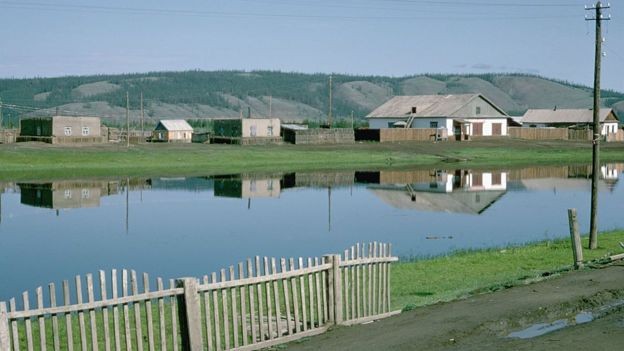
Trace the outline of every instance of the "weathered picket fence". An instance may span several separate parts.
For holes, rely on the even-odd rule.
[[[36,308],[32,308],[28,291],[23,293],[21,310],[15,299],[11,299],[7,310],[6,302],[0,302],[0,351],[35,350],[224,350],[254,350],[322,333],[333,325],[350,325],[383,318],[399,312],[390,310],[390,264],[398,259],[392,256],[390,244],[370,243],[353,246],[342,255],[326,255],[321,258],[296,259],[255,258],[204,277],[201,282],[195,278],[171,279],[166,289],[161,278],[156,278],[156,290],[150,289],[150,278],[143,273],[141,285],[135,271],[111,270],[109,286],[105,271],[99,271],[99,284],[90,273],[84,279],[77,275],[73,291],[68,280],[62,283],[62,305],[57,302],[56,284],[49,284],[49,293],[45,302],[43,288],[37,288],[35,294]]]

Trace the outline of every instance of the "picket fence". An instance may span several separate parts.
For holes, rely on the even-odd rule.
[[[205,276],[200,282],[197,278],[182,278],[170,281],[166,289],[162,278],[156,278],[156,290],[151,290],[149,274],[143,273],[141,285],[135,270],[111,270],[109,286],[105,271],[99,271],[99,285],[90,273],[84,277],[76,276],[73,291],[68,280],[62,283],[62,306],[57,300],[56,284],[49,284],[46,302],[42,286],[35,290],[36,308],[31,308],[30,295],[27,291],[22,294],[22,306],[19,310],[15,299],[0,303],[0,351],[35,350],[221,350],[254,350],[322,333],[334,325],[350,325],[388,317],[401,311],[391,311],[390,290],[390,264],[398,259],[391,255],[391,244],[375,243],[353,245],[341,255],[326,255],[320,258],[281,259],[256,257],[239,264]],[[86,286],[86,303],[83,287]]]

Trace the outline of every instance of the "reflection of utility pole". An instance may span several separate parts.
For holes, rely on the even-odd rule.
[[[591,198],[590,232],[589,249],[597,249],[598,206],[598,187],[600,168],[599,159],[601,131],[600,118],[600,87],[602,44],[603,39],[602,36],[601,25],[603,20],[610,20],[610,16],[605,18],[602,14],[602,9],[610,8],[610,5],[603,6],[601,2],[597,1],[594,7],[585,8],[588,10],[595,10],[595,18],[586,17],[586,20],[595,21],[596,25],[595,34],[595,56],[594,79],[593,123],[593,140],[592,175]]]
[[[129,188],[129,178],[127,178],[126,181],[127,181],[126,186],[126,219],[125,224],[126,234],[130,233],[129,232]]]
[[[331,186],[329,186],[328,189],[328,230],[330,233],[332,228],[331,223]]]
[[[247,209],[250,210],[251,206],[251,198],[248,198],[248,204]]]

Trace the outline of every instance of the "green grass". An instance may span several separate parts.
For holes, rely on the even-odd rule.
[[[544,273],[570,269],[572,264],[572,252],[569,238],[560,240],[539,242],[522,246],[505,248],[453,253],[446,256],[395,264],[392,268],[391,282],[392,304],[395,309],[408,308],[456,299],[475,293],[491,291],[520,284],[542,277]],[[624,241],[624,231],[615,231],[599,235],[599,247],[596,251],[584,249],[584,260],[594,260],[623,250],[618,243]],[[587,247],[588,237],[583,237],[583,248]]]
[[[133,146],[128,149],[119,145],[107,145],[79,147],[63,147],[28,143],[24,144],[0,145],[0,179],[8,180],[68,178],[109,176],[192,175],[204,175],[255,172],[275,172],[353,169],[373,169],[415,167],[515,167],[530,165],[584,163],[591,162],[591,147],[588,143],[570,142],[533,142],[508,139],[500,139],[459,143],[451,142],[433,144],[424,142],[391,144],[363,143],[347,145],[304,146],[294,145],[250,146],[186,144],[182,145],[152,144]],[[624,161],[624,143],[613,143],[603,146],[602,162]]]

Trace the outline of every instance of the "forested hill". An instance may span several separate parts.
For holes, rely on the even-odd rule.
[[[323,120],[327,114],[329,103],[329,76],[325,74],[288,73],[269,71],[187,71],[183,72],[157,72],[141,74],[78,76],[54,78],[0,79],[0,97],[5,105],[4,116],[14,121],[21,114],[26,114],[35,109],[49,109],[45,113],[80,114],[106,117],[110,122],[125,118],[126,92],[129,92],[131,116],[134,120],[139,116],[140,92],[145,96],[145,115],[151,120],[166,118],[184,118],[237,117],[242,112],[246,115],[249,107],[253,116],[268,116],[270,109],[272,115],[286,121]],[[352,110],[359,119],[394,95],[481,93],[512,115],[521,115],[527,108],[590,108],[592,104],[592,90],[587,87],[530,75],[512,74],[452,75],[432,74],[403,77],[361,76],[334,74],[333,79],[333,115],[339,118],[349,116]],[[603,105],[615,108],[624,116],[624,94],[611,91],[603,91]]]

